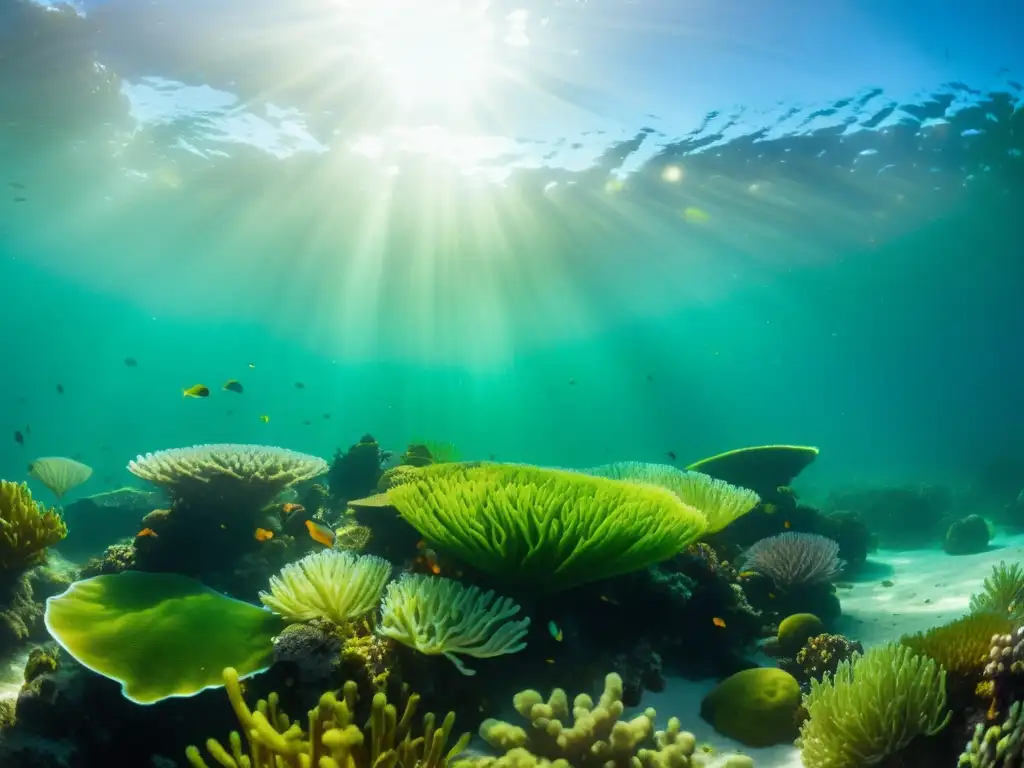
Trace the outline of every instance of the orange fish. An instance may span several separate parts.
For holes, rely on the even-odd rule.
[[[257,528],[255,532],[255,536],[256,540],[261,542],[269,540],[274,537],[274,532],[270,530],[262,528]]]
[[[784,528],[786,529],[790,529],[791,527],[791,522],[787,520],[784,523]]]
[[[297,512],[304,512],[305,508],[301,504],[295,503],[285,503],[282,507],[282,511],[286,514],[291,514]]]
[[[146,527],[137,534],[137,537],[156,537],[159,535],[150,528]]]
[[[336,538],[335,533],[325,526],[311,520],[306,520],[305,525],[311,538],[318,543],[329,548],[333,547]]]
[[[721,628],[726,628],[726,622],[722,619],[718,617],[713,617],[712,621],[715,626]]]

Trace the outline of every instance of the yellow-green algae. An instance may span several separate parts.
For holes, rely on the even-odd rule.
[[[128,571],[113,575],[103,575],[76,582],[64,592],[46,601],[45,624],[52,637],[76,660],[94,672],[121,683],[124,696],[137,704],[152,704],[167,698],[192,696],[206,689],[223,686],[222,669],[233,666],[243,678],[264,671],[272,662],[272,639],[283,627],[282,621],[268,610],[222,595],[196,580],[175,574]]]
[[[506,584],[548,593],[636,570],[673,556],[702,536],[709,528],[707,518],[666,489],[526,465],[480,464],[439,464],[421,468],[411,480],[388,490],[388,497],[401,514],[425,539]]]

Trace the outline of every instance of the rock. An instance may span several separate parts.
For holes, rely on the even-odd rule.
[[[947,529],[943,542],[943,550],[949,554],[954,555],[974,554],[985,551],[988,547],[990,536],[990,529],[985,519],[977,515],[971,515],[953,522]]]
[[[129,537],[134,537],[141,528],[141,522],[145,515],[162,505],[162,498],[159,493],[127,487],[76,500],[64,508],[64,518],[68,528],[68,536],[54,548],[69,559],[80,563],[103,554],[107,546]]]

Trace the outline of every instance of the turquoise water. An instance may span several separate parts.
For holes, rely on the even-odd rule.
[[[418,27],[478,41],[443,56],[417,51],[415,31],[384,33],[377,51],[409,58],[404,70],[359,53],[360,30],[397,27],[396,16],[359,17],[307,2],[287,12],[268,4],[244,14],[230,5],[104,3],[62,15],[6,0],[2,85],[0,240],[4,358],[0,475],[15,480],[40,455],[76,456],[96,469],[80,495],[132,483],[124,464],[140,452],[206,442],[264,442],[326,456],[368,431],[396,452],[415,437],[453,442],[464,456],[582,467],[622,459],[660,461],[671,451],[682,463],[737,446],[776,442],[818,445],[822,458],[802,480],[809,490],[870,482],[971,481],[986,461],[1019,446],[1021,365],[1021,88],[1012,71],[1014,19],[996,20],[980,7],[968,23],[992,34],[984,51],[952,35],[956,22],[936,17],[915,29],[905,14],[794,6],[773,18],[742,18],[736,8],[539,3],[523,16],[497,3],[456,22],[424,12]],[[199,382],[213,390],[207,400],[182,399],[181,390]],[[490,19],[499,45],[476,40],[479,19]],[[228,378],[244,383],[242,396],[220,390]],[[30,424],[23,447],[10,438]]]

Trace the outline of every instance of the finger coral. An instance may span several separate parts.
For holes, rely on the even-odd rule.
[[[228,749],[214,739],[209,739],[205,746],[217,765],[229,768],[446,768],[450,760],[464,749],[471,736],[465,733],[446,753],[447,744],[454,726],[455,716],[450,712],[438,726],[433,713],[423,717],[422,735],[414,736],[414,719],[419,700],[418,694],[410,696],[401,718],[382,692],[373,697],[369,721],[362,727],[356,724],[357,685],[350,680],[343,686],[339,700],[333,693],[325,693],[308,715],[308,731],[279,710],[279,701],[276,693],[259,702],[253,711],[244,700],[237,672],[230,668],[223,671],[224,684],[249,748],[243,751],[242,736],[237,732],[230,733]],[[189,764],[195,768],[210,768],[195,745],[185,751]]]
[[[494,593],[448,579],[403,573],[400,579],[389,584],[383,603],[379,632],[427,655],[445,655],[463,674],[474,675],[474,671],[466,667],[457,655],[479,658],[489,658],[521,651],[526,645],[524,638],[529,628],[530,618],[512,621],[521,607],[508,598],[495,597]]]
[[[620,720],[623,710],[622,681],[619,675],[613,673],[606,676],[604,691],[596,705],[588,694],[579,694],[571,704],[564,690],[556,688],[546,702],[538,691],[526,690],[515,695],[513,702],[515,709],[529,724],[528,730],[504,721],[489,719],[480,724],[479,736],[503,755],[499,757],[484,757],[457,762],[453,768],[529,768],[533,766],[550,766],[560,768],[688,768],[696,746],[695,736],[682,730],[678,719],[672,717],[665,731],[654,731],[655,710],[649,708],[642,714],[628,721]]]
[[[384,559],[370,555],[357,556],[348,551],[338,550],[322,550],[286,566],[270,580],[270,592],[260,592],[260,600],[275,613],[292,622],[323,618],[340,625],[376,608],[380,600],[381,594],[391,574],[391,565]]]
[[[812,679],[810,692],[802,699],[809,718],[802,724],[799,742],[804,768],[861,768],[897,754],[918,736],[935,734],[947,726],[951,715],[946,705],[946,673],[935,661],[915,654],[911,649],[895,643],[874,647],[863,655],[840,663],[834,675],[821,682]]]
[[[297,482],[310,480],[328,471],[328,463],[321,458],[276,447],[236,444],[211,444],[155,452],[140,456],[129,463],[128,470],[138,477],[165,489],[172,497],[204,501],[236,501],[260,508],[274,499],[281,491]]]
[[[596,580],[634,571],[673,556],[708,531],[708,519],[666,489],[523,465],[486,464],[482,465],[437,464],[420,469],[412,479],[389,490],[388,497],[401,514],[426,540],[504,583],[548,593]]]
[[[52,509],[45,509],[34,501],[27,485],[0,480],[0,571],[20,570],[45,562],[47,548],[60,542],[67,535],[67,528],[59,513]]]

